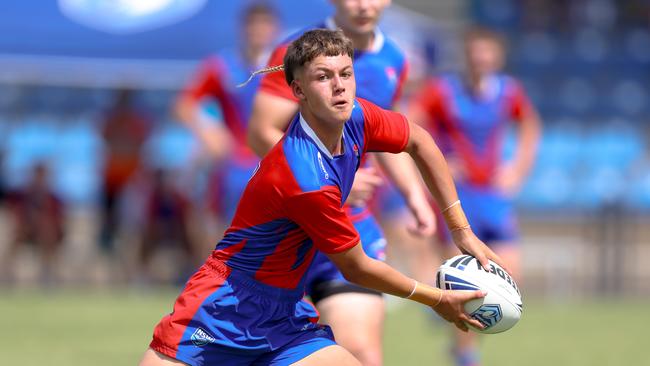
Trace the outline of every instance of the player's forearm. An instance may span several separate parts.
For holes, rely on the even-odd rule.
[[[448,167],[443,155],[428,132],[427,132],[417,125],[411,124],[411,132],[407,148],[407,152],[411,155],[421,175],[440,209],[444,209],[448,207],[458,199],[458,197],[455,186]]]
[[[299,108],[296,102],[261,91],[255,97],[252,113],[248,126],[247,142],[249,146],[259,157],[264,157],[271,149],[284,135],[284,131]]]
[[[219,159],[223,158],[232,149],[232,137],[225,127],[214,121],[210,121],[207,117],[201,114],[199,105],[194,101],[182,96],[176,104],[174,109],[177,117],[201,142],[207,149],[207,150],[214,158]]]
[[[426,196],[422,187],[420,178],[417,172],[417,168],[409,155],[405,153],[397,154],[381,153],[376,156],[379,163],[384,171],[395,185],[410,206],[411,202],[418,200],[426,200]]]
[[[416,286],[416,281],[406,276],[385,263],[377,260],[372,259],[363,254],[363,259],[357,259],[353,262],[345,265],[340,265],[340,260],[337,264],[347,280],[360,286],[396,296],[403,297],[408,297],[413,300],[429,306],[435,305],[440,297],[440,290],[431,287],[420,283]]]
[[[250,148],[260,157],[264,157],[271,149],[283,136],[283,132],[275,129],[256,130],[249,128],[247,135],[247,142]]]
[[[514,165],[522,178],[528,175],[536,159],[541,131],[541,124],[538,115],[535,113],[531,113],[522,121],[519,128],[517,148],[515,152],[515,156]]]

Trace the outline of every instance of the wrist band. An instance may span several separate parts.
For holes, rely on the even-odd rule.
[[[412,290],[409,295],[404,298],[407,299],[408,299],[412,297],[415,293],[418,286],[418,281],[416,280],[414,280],[414,286]]]
[[[455,201],[446,208],[441,211],[442,214],[443,212],[443,214],[450,209],[455,206],[460,204],[460,200],[457,200]]]
[[[438,300],[435,305],[432,305],[432,307],[436,307],[437,306],[441,303],[443,295],[443,290],[441,289],[439,289],[439,293],[440,295]]]
[[[463,226],[452,228],[454,229],[450,229],[450,232],[458,231],[468,229],[472,227],[468,224]]]
[[[469,223],[465,215],[461,206],[460,199],[454,202],[442,212],[442,214],[448,227],[450,231],[454,231],[468,228]]]

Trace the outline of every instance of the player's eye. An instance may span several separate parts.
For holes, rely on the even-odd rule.
[[[321,74],[317,76],[317,78],[319,81],[323,81],[328,80],[328,76],[324,74]]]
[[[352,73],[348,71],[342,73],[342,77],[346,79],[350,78],[352,75]]]

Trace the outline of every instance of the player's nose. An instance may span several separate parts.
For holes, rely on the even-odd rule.
[[[343,81],[343,79],[339,76],[338,75],[332,78],[332,87],[335,93],[337,94],[342,92],[345,91],[345,87]]]

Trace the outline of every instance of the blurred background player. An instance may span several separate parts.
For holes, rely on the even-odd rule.
[[[57,283],[56,272],[56,265],[59,253],[61,249],[65,235],[65,207],[62,201],[51,187],[49,169],[43,161],[33,166],[31,178],[24,187],[11,193],[9,200],[9,210],[10,216],[13,220],[13,231],[8,252],[2,263],[4,269],[8,270],[9,279],[13,278],[14,264],[17,256],[22,246],[29,243],[35,247],[40,257],[40,282],[44,285]]]
[[[520,249],[517,244],[518,236],[513,200],[520,189],[533,165],[540,136],[540,121],[537,112],[528,99],[521,84],[512,77],[502,73],[505,56],[504,43],[498,34],[490,30],[476,27],[467,31],[464,37],[464,49],[466,61],[465,73],[441,75],[430,80],[414,99],[410,117],[417,121],[427,121],[429,129],[445,155],[457,185],[460,199],[466,211],[469,221],[478,237],[487,244],[503,259],[514,276],[520,282]],[[457,365],[474,366],[478,364],[474,334],[457,333],[456,344],[453,349]],[[516,149],[511,159],[504,158],[503,143],[511,123],[517,127]],[[447,257],[458,254],[457,250],[448,245]],[[448,233],[443,233],[444,241],[448,242]]]
[[[244,11],[242,18],[242,38],[238,48],[226,50],[205,60],[199,69],[197,74],[176,102],[176,112],[182,122],[188,126],[204,145],[211,157],[219,163],[212,176],[210,191],[218,215],[224,226],[229,223],[233,215],[240,197],[259,160],[246,143],[246,130],[251,111],[253,98],[259,84],[259,79],[253,80],[244,87],[239,88],[235,87],[246,80],[252,72],[264,66],[268,58],[270,48],[276,39],[278,20],[274,9],[264,2],[250,4]],[[217,102],[224,121],[214,121],[215,116],[207,117],[205,111],[206,102]]]
[[[351,352],[365,365],[380,365],[382,361],[381,343],[384,314],[384,305],[381,293],[354,285],[346,281],[336,267],[321,253],[317,253],[307,277],[307,293],[318,308],[322,322],[331,326],[339,343]],[[355,49],[355,61],[354,65],[358,96],[369,100],[383,108],[391,109],[398,98],[407,73],[407,64],[403,53],[376,26],[384,9],[391,4],[389,0],[356,1],[352,0],[331,1],[336,8],[334,16],[311,28],[341,29],[352,41]],[[279,141],[288,125],[298,110],[298,103],[287,84],[283,71],[267,74],[262,81],[254,103],[249,129],[249,144],[262,157]],[[363,247],[367,254],[374,259],[384,260],[386,241],[379,225],[368,209],[366,203],[382,180],[373,167],[365,167],[357,171],[346,207],[346,211],[360,234]],[[423,235],[431,235],[435,227],[430,207],[426,202],[422,188],[412,160],[406,155],[389,156],[384,154],[377,156],[389,176],[394,180],[404,196],[417,221],[413,230]],[[285,42],[276,48],[268,63],[270,67],[281,65],[289,43]],[[288,39],[296,39],[302,31]]]
[[[145,198],[143,202],[144,207],[140,245],[137,257],[138,261],[139,279],[146,283],[152,279],[153,275],[151,265],[151,261],[160,248],[168,247],[180,249],[183,255],[183,260],[174,262],[180,263],[178,281],[183,284],[190,273],[195,270],[197,266],[204,257],[203,253],[199,252],[200,247],[191,230],[192,203],[178,187],[174,177],[173,171],[157,168],[147,173],[140,183],[146,186],[144,190],[140,192],[144,194]]]
[[[128,186],[133,183],[137,174],[143,166],[142,151],[145,142],[149,136],[151,127],[150,119],[136,104],[134,100],[134,91],[127,89],[121,89],[116,92],[114,103],[104,116],[101,134],[104,140],[105,152],[105,160],[102,173],[101,201],[102,219],[100,235],[100,246],[104,253],[114,255],[114,240],[120,224],[120,202]]]

